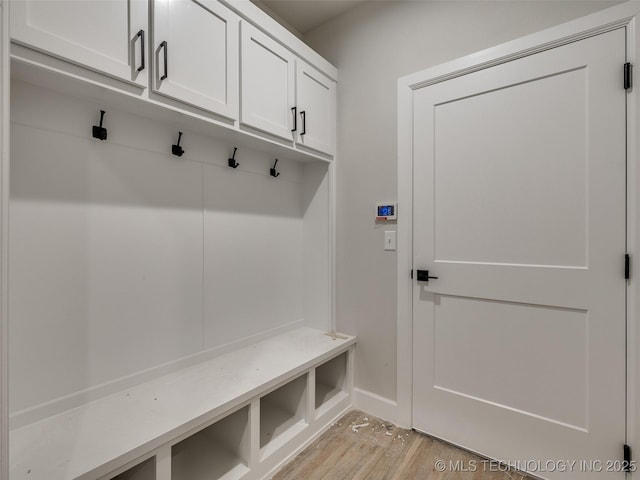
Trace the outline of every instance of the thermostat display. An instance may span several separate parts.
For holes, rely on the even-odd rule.
[[[376,220],[381,221],[397,220],[397,203],[380,203],[376,205]]]
[[[390,216],[394,216],[394,206],[390,205],[387,205],[383,206],[379,206],[378,209],[378,216],[383,216],[387,217]]]

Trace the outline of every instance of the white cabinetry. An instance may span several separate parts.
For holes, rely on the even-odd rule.
[[[298,143],[312,149],[329,154],[334,154],[335,139],[335,125],[336,83],[303,61],[297,60],[297,106],[300,117],[301,124],[298,129]]]
[[[148,20],[148,5],[146,0],[73,1],[67,0],[21,0],[12,2],[10,11],[12,40],[68,61],[125,81],[144,86],[147,82],[146,78],[148,61],[145,50]]]
[[[57,73],[67,73],[80,81],[84,78],[97,85],[106,85],[114,92],[126,93],[146,102],[145,110],[159,106],[203,120],[244,132],[246,143],[255,145],[254,139],[267,140],[263,145],[276,146],[274,157],[285,157],[289,152],[299,158],[331,160],[335,152],[336,70],[293,37],[261,17],[261,23],[252,20],[253,10],[242,2],[225,4],[219,0],[13,0],[11,11],[13,58],[31,65],[41,65]]]
[[[251,127],[287,140],[294,140],[295,106],[295,58],[293,54],[273,39],[246,22],[242,22],[241,29],[241,93],[242,99],[241,124]]]
[[[336,99],[335,82],[304,62],[273,39],[249,24],[242,22],[241,55],[241,93],[242,99],[241,124],[329,155],[334,154],[335,104]]]
[[[0,368],[0,403],[11,406],[11,450],[7,452],[7,411],[0,412],[0,477],[21,480],[113,479],[118,480],[254,480],[268,475],[351,406],[353,337],[326,335],[335,328],[332,316],[334,167],[332,163],[334,106],[336,69],[248,1],[213,0],[12,0],[11,179],[7,176],[9,160],[7,27],[1,51],[0,177],[5,179],[0,200],[0,244],[25,247],[0,251],[2,322],[11,322],[12,364],[9,402]],[[171,154],[177,131],[184,133],[185,155],[178,159]],[[103,141],[91,137],[92,127],[104,118],[109,134]],[[45,246],[38,239],[54,217],[61,220]],[[41,335],[54,317],[68,323],[51,335]],[[239,168],[228,168],[227,157],[238,150]],[[277,181],[268,174],[276,158],[281,176]],[[269,271],[269,287],[261,284],[260,269]],[[34,338],[48,338],[46,347],[34,348]],[[45,299],[33,310],[33,296]]]
[[[155,0],[153,5],[154,49],[155,66],[152,84],[154,91],[161,94],[231,119],[238,119],[238,28],[239,18],[216,0],[202,0],[198,2],[191,0],[171,1]]]

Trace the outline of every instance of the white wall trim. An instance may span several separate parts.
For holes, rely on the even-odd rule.
[[[330,315],[330,332],[337,332],[337,249],[337,204],[336,197],[337,193],[336,160],[334,156],[334,161],[328,165],[328,179],[329,183],[328,202],[328,213],[329,217],[328,221],[329,269],[329,284],[328,289],[329,293]]]
[[[412,280],[409,274],[412,268],[413,260],[413,148],[412,144],[413,116],[413,90],[400,79],[399,83],[398,116],[398,210],[406,210],[402,221],[398,221],[397,230],[397,335],[397,393],[396,393],[399,423],[404,426],[412,426],[412,395],[413,355],[412,328],[413,314],[412,291]]]
[[[413,208],[413,183],[412,134],[413,124],[412,97],[415,89],[519,58],[621,27],[627,27],[628,46],[627,50],[628,60],[636,65],[636,73],[640,67],[638,55],[640,45],[636,33],[640,2],[633,0],[561,25],[469,55],[447,63],[400,78],[398,84],[398,201],[407,212]],[[413,215],[406,214],[402,222],[398,222],[398,252],[397,260],[398,284],[397,333],[398,337],[397,376],[397,399],[396,412],[387,418],[397,418],[400,424],[412,425],[412,349],[407,347],[412,345],[412,292],[413,284],[408,274],[412,268],[413,246]],[[640,439],[640,398],[638,390],[640,383],[640,368],[637,364],[640,344],[640,283],[635,279],[640,277],[640,268],[637,276],[633,274],[628,284],[628,337],[628,368],[627,441],[637,453]],[[628,253],[640,259],[640,208],[637,204],[640,196],[640,163],[637,131],[640,125],[640,87],[636,78],[636,87],[629,92],[627,117],[628,185]],[[640,478],[640,473],[636,473],[632,478]],[[356,405],[361,405],[356,394]]]
[[[640,9],[640,2],[633,0],[614,7],[535,33],[468,55],[416,73],[405,76],[399,79],[399,85],[404,85],[416,89],[507,62],[595,35],[628,25],[633,19]]]
[[[9,123],[10,101],[9,25],[9,1],[0,0],[0,123],[0,267],[0,338],[0,480],[8,479],[8,451],[9,447],[8,440],[8,326],[7,288],[8,232],[9,177]]]
[[[632,270],[630,279],[627,284],[627,418],[627,443],[636,449],[631,451],[637,462],[637,451],[640,441],[640,368],[638,364],[640,347],[640,276]],[[627,252],[637,261],[640,256],[640,207],[637,203],[640,199],[640,155],[638,129],[640,125],[640,91],[636,75],[635,86],[629,94],[627,105]],[[634,64],[636,72],[638,71],[640,39],[637,35],[639,17],[636,15],[629,23],[627,27],[627,60]],[[640,479],[640,472],[636,472],[631,477]],[[636,272],[640,272],[636,267]]]

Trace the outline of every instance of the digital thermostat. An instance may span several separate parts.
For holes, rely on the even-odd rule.
[[[380,203],[376,204],[376,221],[388,221],[397,220],[397,203],[393,202],[387,202],[385,203]]]

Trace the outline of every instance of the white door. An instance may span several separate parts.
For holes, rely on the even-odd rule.
[[[314,68],[299,60],[298,64],[296,81],[297,95],[298,122],[296,131],[298,143],[307,147],[330,155],[334,153],[334,144],[335,114],[334,109],[336,98],[335,82],[319,72]]]
[[[153,5],[155,70],[153,79],[154,91],[161,94],[233,120],[238,118],[238,32],[239,18],[216,0],[177,0],[173,1],[155,0]]]
[[[413,427],[494,459],[513,462],[543,478],[581,479],[624,478],[624,473],[604,473],[595,462],[621,461],[625,434],[625,91],[621,80],[625,56],[625,30],[620,29],[416,90],[414,94],[414,269],[429,270],[429,282],[414,280],[413,307],[414,366]],[[554,461],[579,461],[564,475]]]
[[[296,116],[295,103],[295,58],[293,54],[273,39],[246,22],[241,24],[241,120],[242,124],[287,140],[293,140],[295,131],[294,124]]]
[[[21,0],[11,2],[11,36],[14,41],[53,55],[62,59],[141,86],[146,86],[148,60],[146,51],[148,30],[147,0],[106,0],[84,1],[62,0]]]

